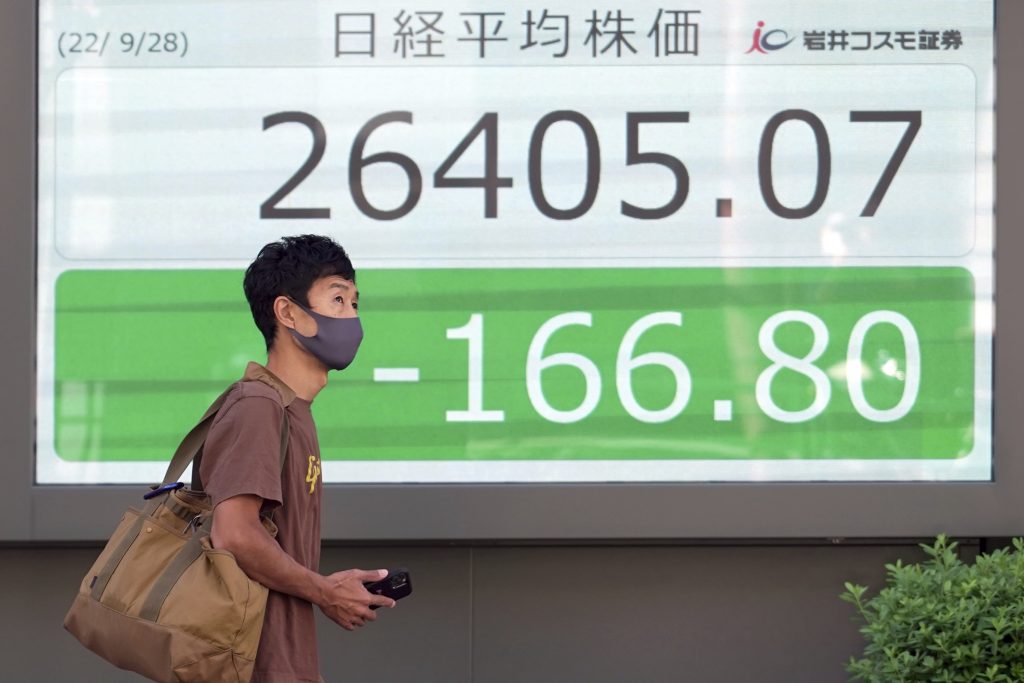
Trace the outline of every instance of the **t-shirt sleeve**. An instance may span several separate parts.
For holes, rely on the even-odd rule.
[[[281,427],[284,408],[272,399],[260,395],[240,398],[226,407],[215,419],[205,442],[200,468],[200,475],[205,491],[211,496],[213,507],[225,500],[240,495],[257,495],[265,501],[265,507],[278,507],[282,501],[280,454]]]

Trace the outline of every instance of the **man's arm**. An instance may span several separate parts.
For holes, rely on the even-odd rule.
[[[368,571],[352,569],[325,576],[304,567],[287,554],[266,530],[259,519],[263,500],[257,495],[238,495],[223,501],[216,506],[211,538],[214,547],[231,552],[242,570],[252,579],[275,591],[292,595],[318,605],[326,615],[345,629],[351,630],[377,618],[370,605],[394,607],[395,601],[389,598],[368,593],[362,583],[380,579],[387,575],[387,570]]]

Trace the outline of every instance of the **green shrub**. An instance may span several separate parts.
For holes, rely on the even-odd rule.
[[[852,658],[845,667],[854,679],[872,683],[1018,683],[1024,680],[1024,541],[1015,538],[1012,550],[999,550],[979,557],[973,565],[963,564],[956,551],[956,544],[939,535],[933,546],[921,545],[930,558],[921,564],[904,565],[901,561],[887,566],[887,585],[873,598],[865,599],[866,587],[847,583],[841,598],[855,606],[864,624],[860,630],[867,640],[862,659]]]

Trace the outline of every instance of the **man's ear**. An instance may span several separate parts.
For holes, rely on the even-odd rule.
[[[295,329],[296,325],[294,317],[295,304],[287,297],[283,296],[279,296],[274,300],[273,307],[276,320],[278,323],[289,329]]]

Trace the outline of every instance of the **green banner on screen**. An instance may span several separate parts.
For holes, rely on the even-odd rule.
[[[579,460],[952,459],[969,455],[974,441],[975,336],[973,279],[966,269],[938,267],[865,268],[463,269],[365,270],[358,275],[365,340],[351,369],[335,374],[314,405],[324,460]],[[247,361],[265,359],[263,344],[243,297],[239,270],[72,270],[58,278],[56,305],[56,451],[66,461],[166,461],[184,432],[225,385],[240,376]]]

